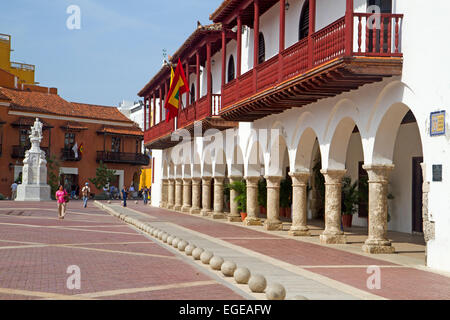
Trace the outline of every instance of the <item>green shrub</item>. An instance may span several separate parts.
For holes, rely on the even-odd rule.
[[[238,203],[238,208],[239,212],[246,212],[247,205],[246,188],[246,182],[244,181],[236,181],[228,185],[228,187],[236,192],[237,194],[234,200],[234,201]]]
[[[94,196],[94,200],[109,200],[110,198],[106,193],[102,192],[102,193],[97,194]]]
[[[0,192],[0,200],[4,200],[7,198],[2,194]]]

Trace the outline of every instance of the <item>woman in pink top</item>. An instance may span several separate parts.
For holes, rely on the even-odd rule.
[[[55,195],[56,197],[58,208],[58,218],[60,219],[64,219],[65,214],[66,210],[66,201],[65,196],[69,195],[68,194],[64,189],[62,185],[60,185],[58,190]]]

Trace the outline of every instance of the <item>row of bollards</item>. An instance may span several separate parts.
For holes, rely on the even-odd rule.
[[[186,254],[188,256],[192,256],[194,260],[200,260],[203,264],[208,265],[214,270],[219,271],[226,277],[234,277],[236,284],[247,284],[250,290],[255,293],[265,293],[267,300],[284,300],[286,296],[286,291],[283,285],[277,283],[267,284],[266,278],[260,274],[256,274],[252,275],[249,269],[245,267],[237,267],[236,263],[230,261],[226,261],[221,257],[215,255],[211,252],[198,247],[182,239],[150,225],[128,216],[124,214],[120,214],[112,210],[107,210],[112,214],[125,222],[135,226],[139,229]],[[307,298],[300,296],[296,296],[294,300],[307,300]]]

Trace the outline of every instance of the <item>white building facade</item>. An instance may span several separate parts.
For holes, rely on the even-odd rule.
[[[154,126],[145,125],[145,145],[152,149],[155,163],[152,205],[227,218],[231,221],[239,221],[237,209],[231,200],[229,213],[224,207],[223,194],[224,183],[244,179],[247,189],[247,224],[263,224],[267,230],[278,230],[281,224],[279,202],[280,180],[289,177],[292,181],[292,226],[289,234],[293,236],[309,236],[307,221],[316,217],[320,207],[326,221],[320,241],[324,244],[346,243],[346,238],[341,229],[341,179],[347,175],[354,183],[368,177],[368,200],[353,217],[353,225],[367,227],[367,239],[361,250],[369,254],[394,253],[395,248],[387,237],[387,230],[423,234],[427,247],[427,267],[450,272],[450,138],[448,116],[450,109],[450,61],[446,58],[450,45],[438,36],[446,28],[444,15],[450,8],[448,1],[438,0],[431,3],[417,0],[331,0],[226,1],[210,16],[215,24],[221,23],[218,41],[211,32],[199,35],[200,31],[177,52],[189,70],[189,87],[195,91],[192,104],[197,113],[202,99],[211,96],[209,117],[195,120],[185,125],[171,127],[182,139],[175,142],[156,132],[164,126],[159,100],[143,90],[146,108],[154,111]],[[267,217],[260,216],[257,201],[257,181],[263,178],[267,181]],[[323,200],[316,185],[317,167],[325,182]],[[196,69],[195,56],[187,52],[189,47],[200,52],[198,61],[206,60]],[[224,126],[204,125],[219,120],[227,122]],[[152,84],[147,87],[155,92],[162,88]],[[222,97],[220,105],[214,103],[214,95]],[[187,96],[182,98],[188,112]],[[196,37],[206,38],[193,44]],[[255,28],[259,35],[255,42]],[[197,49],[206,44],[206,49]]]

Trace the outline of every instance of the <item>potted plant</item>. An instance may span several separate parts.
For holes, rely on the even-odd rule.
[[[234,200],[238,205],[238,209],[241,215],[241,218],[243,222],[247,216],[246,209],[247,205],[246,192],[246,183],[243,181],[236,181],[228,185],[228,188],[235,191],[237,194]]]
[[[290,217],[291,213],[290,211],[291,207],[292,197],[292,182],[290,177],[287,178],[280,181],[280,216],[285,217]]]
[[[357,210],[357,205],[360,199],[360,193],[358,190],[358,182],[354,182],[352,185],[351,177],[345,176],[342,180],[342,198],[341,202],[342,222],[344,227],[352,227],[352,219],[353,215]]]
[[[260,210],[261,214],[266,215],[267,213],[267,183],[265,179],[261,179],[258,183],[258,203],[260,207]]]

